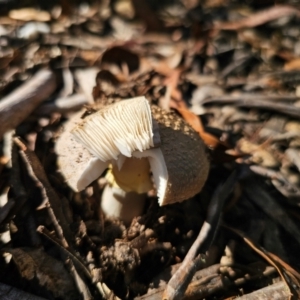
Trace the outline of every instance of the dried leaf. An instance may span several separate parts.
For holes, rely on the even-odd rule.
[[[193,129],[198,132],[201,137],[206,145],[210,148],[213,149],[218,148],[216,147],[222,143],[214,136],[206,132],[205,131],[199,117],[198,117],[190,111],[188,109],[183,101],[171,101],[170,106],[172,108],[176,109]]]
[[[300,58],[296,58],[288,62],[284,65],[284,70],[287,71],[300,70]]]

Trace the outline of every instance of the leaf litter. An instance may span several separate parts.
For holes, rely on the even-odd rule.
[[[237,297],[248,299],[271,299],[280,294],[282,299],[296,299],[300,297],[299,284],[300,216],[299,131],[300,84],[299,67],[300,45],[299,3],[287,0],[284,5],[269,1],[251,1],[246,4],[223,0],[218,1],[170,0],[159,1],[133,0],[74,2],[59,0],[54,3],[26,1],[1,3],[0,28],[0,119],[0,208],[0,295],[12,299],[23,297],[52,299],[225,299]],[[209,178],[200,194],[179,204],[158,207],[155,188],[147,194],[147,209],[128,225],[119,220],[105,217],[100,209],[99,200],[107,181],[105,174],[80,193],[73,192],[65,183],[56,164],[55,144],[63,123],[85,107],[86,115],[117,101],[143,95],[153,104],[175,112],[196,130],[205,142],[211,161]]]

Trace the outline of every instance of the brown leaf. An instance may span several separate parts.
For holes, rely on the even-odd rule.
[[[208,147],[213,149],[222,143],[216,137],[206,132],[205,131],[203,126],[198,116],[196,116],[193,112],[189,111],[186,105],[182,100],[180,101],[176,101],[172,100],[170,103],[170,107],[176,109],[182,116],[185,120],[193,129],[199,133],[204,142]]]
[[[284,69],[285,71],[289,71],[300,70],[300,58],[296,58],[288,62],[284,65]]]

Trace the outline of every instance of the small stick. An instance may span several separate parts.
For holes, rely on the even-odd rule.
[[[262,271],[255,272],[254,275],[245,274],[235,280],[227,276],[220,274],[218,270],[220,266],[219,264],[206,268],[208,269],[213,268],[212,272],[207,273],[209,274],[201,274],[204,272],[206,273],[206,269],[196,272],[194,279],[189,285],[185,293],[182,297],[181,300],[202,299],[212,297],[216,294],[226,293],[230,288],[236,288],[241,286],[250,281],[256,280],[259,281],[272,275],[276,272],[276,269],[270,266],[266,266]],[[161,300],[163,292],[163,286],[153,290],[144,295],[134,298],[134,300]]]
[[[0,224],[8,223],[24,206],[27,200],[27,194],[24,186],[21,179],[21,168],[20,163],[18,159],[18,150],[16,146],[13,146],[11,150],[11,165],[12,163],[11,173],[9,181],[13,189],[14,195],[15,196],[14,200],[10,199],[1,209],[0,220]]]
[[[83,280],[77,271],[75,266],[72,260],[71,259],[67,261],[67,262],[69,269],[74,279],[78,290],[82,296],[83,298],[83,300],[88,300],[93,299],[93,298],[90,291],[88,287]]]
[[[57,234],[66,247],[70,246],[74,241],[73,235],[71,231],[68,223],[65,218],[62,208],[61,204],[61,200],[52,187],[48,179],[44,169],[35,153],[29,150],[25,144],[21,140],[21,138],[14,138],[14,142],[20,149],[20,154],[24,162],[29,173],[35,181],[40,187],[42,191],[45,203],[49,202],[48,211],[55,227],[55,230]]]
[[[165,290],[163,296],[163,300],[177,300],[182,299],[190,281],[195,273],[201,266],[205,266],[205,255],[201,254],[197,256],[197,252],[205,253],[208,249],[213,240],[218,227],[218,225],[224,202],[232,190],[236,181],[236,172],[234,171],[229,177],[223,185],[218,186],[211,200],[208,210],[208,214],[206,219],[203,224],[198,236],[187,254],[179,268],[172,277]]]
[[[229,96],[210,98],[202,102],[202,104],[210,104],[215,103],[224,105],[225,104],[232,104],[237,107],[248,108],[254,108],[266,110],[283,114],[293,117],[298,118],[300,117],[300,108],[293,105],[283,103],[274,101],[279,100],[283,100],[282,96],[278,97],[268,97],[264,96],[256,95],[256,98],[242,95],[244,97],[237,97]],[[275,100],[272,102],[268,100]]]
[[[34,76],[19,87],[0,101],[0,118],[1,122],[0,131],[0,140],[2,140],[4,133],[11,129],[15,128],[28,117],[37,106],[51,95],[56,88],[56,82],[54,73],[52,71],[43,69],[36,73]]]
[[[249,294],[244,295],[239,297],[240,300],[259,299],[290,299],[291,295],[290,291],[289,290],[286,286],[284,282],[281,281],[265,287]]]
[[[293,15],[300,16],[300,12],[298,8],[288,5],[276,5],[271,7],[257,12],[249,16],[236,21],[226,22],[221,22],[215,25],[215,29],[228,30],[238,30],[244,28],[250,27],[250,28],[258,26],[264,24],[273,20],[276,20],[282,17]]]
[[[50,232],[44,226],[40,225],[37,229],[37,233],[38,232],[43,235],[47,238],[52,242],[58,246],[66,255],[70,257],[76,266],[90,279],[91,279],[91,274],[89,270],[85,265],[83,261],[82,263],[81,257],[77,257],[79,256],[70,248],[66,248],[65,245],[63,245],[61,241],[54,236],[52,236]]]
[[[54,102],[49,103],[41,105],[40,107],[36,109],[34,113],[37,115],[50,115],[50,114],[55,112],[64,113],[72,111],[78,110],[88,103],[88,101],[87,97],[83,94],[75,94],[70,96],[56,99]]]

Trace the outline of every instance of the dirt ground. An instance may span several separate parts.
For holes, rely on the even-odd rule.
[[[300,1],[251,0],[246,2],[226,0],[126,0],[80,1],[0,0],[0,290],[0,298],[5,300],[28,299],[134,299],[138,300],[175,299],[300,299],[300,207]],[[193,148],[184,151],[176,162],[180,147],[176,139],[168,154],[169,161],[175,161],[170,178],[176,178],[185,168],[182,162],[192,151],[196,153],[189,163],[193,170],[202,159],[209,161],[209,174],[201,191],[179,203],[159,206],[155,184],[142,195],[145,205],[141,212],[128,220],[106,215],[100,206],[107,194],[102,191],[115,185],[116,171],[106,170],[81,191],[75,191],[64,174],[65,165],[60,164],[57,143],[71,120],[88,118],[112,104],[143,95],[155,111],[160,108],[204,142],[204,154]],[[64,154],[77,173],[76,165],[88,151],[73,147],[66,139],[67,149]],[[182,189],[192,190],[192,182],[188,181]]]

